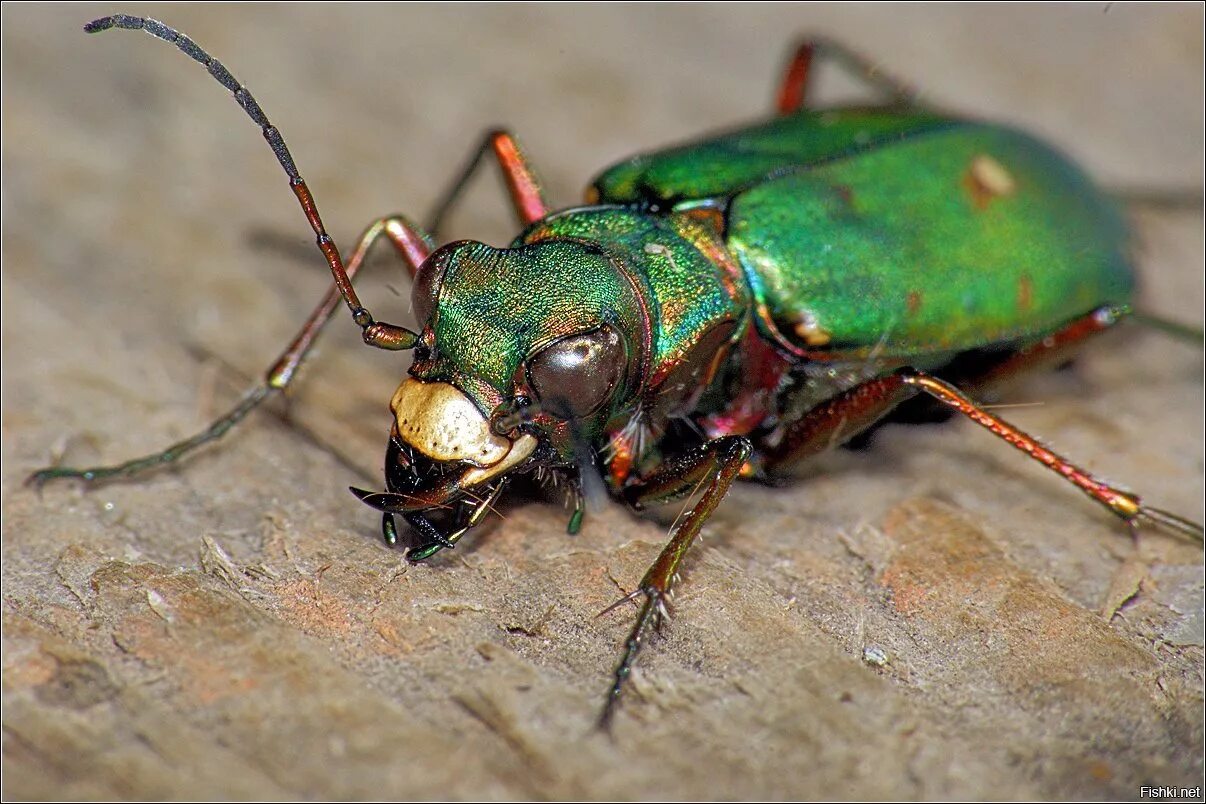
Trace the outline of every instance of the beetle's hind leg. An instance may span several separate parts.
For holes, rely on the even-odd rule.
[[[608,728],[636,659],[652,626],[663,618],[681,562],[704,524],[731,486],[752,451],[749,441],[739,436],[725,436],[708,442],[665,466],[650,476],[628,486],[624,491],[625,500],[634,508],[667,502],[686,496],[704,486],[704,491],[697,504],[679,516],[671,530],[670,537],[665,547],[650,567],[633,593],[607,609],[603,613],[628,600],[644,595],[645,601],[629,636],[600,720],[600,727]]]
[[[1151,524],[1202,542],[1202,526],[1165,511],[1142,504],[1140,498],[1104,482],[1062,456],[1044,447],[1037,439],[987,411],[953,384],[913,369],[902,368],[893,373],[870,379],[813,408],[781,431],[773,442],[759,442],[756,471],[773,474],[847,441],[870,427],[900,404],[923,393],[967,417],[1065,479],[1132,526]],[[1081,317],[1040,342],[1023,349],[978,377],[979,382],[989,383],[1054,358],[1065,356],[1072,345],[1113,325],[1126,310],[1107,306]]]
[[[888,105],[897,106],[917,106],[917,92],[904,82],[886,73],[872,60],[838,42],[820,37],[811,37],[800,41],[793,51],[776,94],[776,109],[780,115],[791,114],[803,108],[807,100],[809,85],[813,70],[822,58],[833,62],[883,95]]]
[[[1009,350],[975,351],[960,355],[940,371],[943,377],[964,392],[980,399],[992,398],[998,389],[1024,374],[1066,365],[1075,359],[1087,339],[1109,330],[1133,314],[1127,306],[1104,305],[1086,314],[1071,320],[1055,331],[1038,339],[1020,344]],[[915,408],[905,407],[892,413],[892,421],[921,422],[946,421],[957,412],[927,396],[917,396],[912,401],[920,404]],[[868,379],[883,374],[881,369],[863,378]]]
[[[339,289],[333,286],[326,294],[289,345],[265,374],[262,382],[246,393],[236,406],[201,431],[158,452],[114,465],[84,468],[50,467],[34,472],[26,481],[38,487],[50,480],[65,478],[78,478],[90,482],[136,475],[144,471],[172,463],[201,447],[220,438],[275,392],[281,392],[290,386],[324,326],[330,319],[342,299]],[[349,279],[357,273],[375,243],[385,237],[402,257],[412,278],[430,249],[427,237],[403,217],[394,216],[378,219],[367,227],[346,266]]]
[[[1139,497],[1104,482],[1062,456],[1044,447],[1038,440],[985,410],[951,384],[923,373],[905,370],[892,375],[887,381],[899,381],[928,394],[966,416],[991,433],[1063,477],[1133,527],[1145,524],[1154,525],[1201,542],[1204,534],[1202,526],[1166,511],[1143,505]]]

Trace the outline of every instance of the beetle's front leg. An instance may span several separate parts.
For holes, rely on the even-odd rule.
[[[626,643],[624,654],[615,672],[615,678],[599,723],[604,729],[609,726],[624,687],[650,626],[661,620],[682,560],[706,521],[737,477],[752,451],[751,443],[741,436],[725,436],[706,443],[647,477],[628,486],[624,491],[625,500],[637,511],[647,505],[667,502],[690,494],[705,484],[706,488],[697,504],[678,518],[665,547],[643,577],[636,591],[619,603],[643,594],[646,599]]]

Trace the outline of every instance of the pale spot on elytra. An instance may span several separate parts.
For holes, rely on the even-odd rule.
[[[1017,190],[1017,182],[1010,173],[1000,162],[985,154],[980,154],[972,159],[965,177],[965,185],[971,194],[973,202],[978,209],[984,209],[993,198],[1010,195]]]

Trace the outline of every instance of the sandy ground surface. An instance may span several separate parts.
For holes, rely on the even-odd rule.
[[[591,728],[632,614],[594,615],[639,580],[665,529],[612,505],[569,538],[558,506],[518,501],[454,553],[414,568],[377,539],[377,517],[344,489],[378,484],[390,396],[407,359],[359,348],[353,326],[339,319],[292,397],[177,469],[93,490],[60,483],[37,495],[20,481],[44,463],[117,461],[190,433],[227,405],[267,365],[326,286],[326,276],[278,167],[240,110],[194,63],[140,33],[84,37],[82,22],[122,7],[4,6],[3,366],[4,795],[8,798],[1136,798],[1141,784],[1201,784],[1203,744],[1202,551],[1153,532],[1133,539],[1105,513],[967,423],[886,428],[867,452],[834,452],[788,489],[741,486],[720,509],[690,563],[671,626],[646,654],[611,739]],[[484,128],[505,123],[519,134],[557,199],[571,204],[594,171],[624,155],[765,114],[786,45],[798,32],[824,32],[870,54],[943,105],[1034,129],[1078,157],[1105,186],[1130,192],[1129,209],[1143,243],[1144,306],[1199,325],[1202,317],[1202,8],[1113,4],[1048,7],[710,6],[128,7],[182,28],[247,82],[286,137],[333,233],[346,243],[372,216],[397,210],[422,216]],[[1132,326],[1096,343],[1071,371],[1028,378],[1009,391],[1010,417],[1098,471],[1193,519],[1203,519],[1202,350]],[[510,219],[492,179],[483,180],[448,234],[505,242]],[[406,320],[406,281],[387,258],[361,292],[382,318]],[[852,87],[830,71],[821,90],[832,98]]]

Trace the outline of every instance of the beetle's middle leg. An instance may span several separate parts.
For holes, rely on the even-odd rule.
[[[776,97],[776,108],[779,114],[786,115],[800,110],[806,102],[812,69],[821,58],[834,62],[884,95],[892,106],[916,106],[917,92],[904,82],[886,73],[872,60],[838,42],[818,37],[811,37],[803,40],[796,46],[785,70]]]
[[[645,601],[625,645],[625,652],[615,672],[615,678],[599,723],[606,728],[610,723],[621,694],[650,626],[661,619],[681,562],[704,524],[731,486],[752,451],[751,443],[742,436],[725,436],[710,441],[624,489],[625,500],[636,510],[650,504],[659,504],[689,495],[706,484],[706,488],[695,507],[681,514],[672,529],[668,543],[651,566],[632,595],[619,602],[644,594]]]
[[[515,214],[520,225],[525,226],[545,216],[549,210],[539,178],[511,132],[500,129],[487,132],[469,160],[445,192],[427,221],[426,230],[434,237],[438,237],[440,227],[448,213],[464,191],[469,181],[488,154],[493,154],[502,173]]]
[[[30,476],[28,482],[38,486],[49,480],[61,478],[79,478],[89,482],[116,477],[128,477],[149,469],[174,462],[196,449],[221,437],[250,413],[274,392],[282,392],[289,387],[320,333],[343,299],[339,287],[332,285],[295,337],[267,371],[262,382],[247,392],[234,407],[201,431],[158,452],[114,465],[84,468],[52,467],[39,470]],[[391,243],[402,258],[412,278],[431,249],[429,239],[401,215],[376,220],[366,228],[345,267],[348,280],[357,273],[374,245],[383,238]],[[363,335],[369,344],[389,348],[390,330],[379,331],[376,324],[367,327]]]

